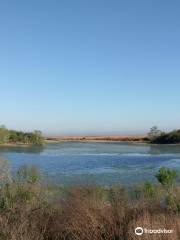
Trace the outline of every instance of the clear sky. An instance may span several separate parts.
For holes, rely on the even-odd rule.
[[[0,121],[9,128],[27,130],[40,129],[46,134],[114,134],[145,133],[151,126],[156,125],[163,129],[171,129],[180,128],[180,0],[166,0],[134,0],[130,1],[110,0],[34,0],[27,1],[21,0],[1,0],[0,5]]]

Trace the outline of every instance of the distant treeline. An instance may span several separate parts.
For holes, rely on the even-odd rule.
[[[42,136],[42,135],[41,131],[35,130],[37,131],[31,132],[26,132],[11,130],[7,129],[4,125],[1,125],[0,128],[0,144],[16,143],[23,144],[41,145],[44,143],[44,139]]]
[[[151,143],[160,144],[175,144],[180,143],[180,128],[179,130],[175,130],[167,133],[165,132],[160,131],[156,126],[154,127],[152,127],[148,135],[149,139],[150,139]]]

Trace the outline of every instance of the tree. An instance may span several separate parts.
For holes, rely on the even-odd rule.
[[[44,139],[41,131],[37,130],[33,132],[26,132],[10,130],[6,129],[7,128],[3,125],[1,125],[0,128],[0,143],[19,143],[28,144],[39,145],[43,145],[44,141]]]
[[[9,138],[9,132],[4,125],[0,125],[0,143],[4,143],[8,142]]]
[[[159,130],[157,126],[153,126],[150,130],[150,132],[148,134],[149,139],[152,141],[156,139],[157,137],[161,136],[162,132],[163,131]]]

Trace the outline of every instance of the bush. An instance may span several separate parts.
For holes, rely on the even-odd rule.
[[[164,186],[168,187],[172,187],[175,184],[177,176],[177,172],[174,170],[169,169],[164,167],[160,168],[159,172],[156,176],[157,180]]]
[[[180,130],[176,130],[168,133],[163,133],[163,132],[158,136],[153,137],[155,138],[150,139],[152,143],[161,144],[175,144],[180,143]]]
[[[42,145],[44,142],[44,137],[43,139],[41,131],[35,130],[37,131],[31,132],[25,132],[19,131],[9,130],[4,126],[0,126],[0,143],[20,143],[25,144]]]
[[[151,183],[147,182],[144,186],[143,191],[145,197],[150,198],[154,198],[156,195],[156,189],[155,188]]]

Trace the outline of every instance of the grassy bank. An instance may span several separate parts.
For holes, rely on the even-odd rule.
[[[16,176],[12,178],[9,174],[6,163],[2,162],[0,167],[1,171],[0,176],[1,180],[0,197],[0,240],[55,240],[59,239],[76,240],[122,240],[139,239],[139,236],[134,234],[134,229],[139,226],[150,229],[154,229],[165,228],[174,230],[173,234],[161,235],[155,235],[144,234],[142,239],[157,239],[180,240],[180,187],[175,185],[176,176],[176,172],[163,168],[160,171],[156,176],[160,184],[154,185],[147,183],[142,186],[131,189],[125,189],[119,186],[111,188],[106,188],[95,186],[68,188],[56,187],[45,185],[41,183],[41,177],[38,171],[35,167],[24,167],[17,172]]]

